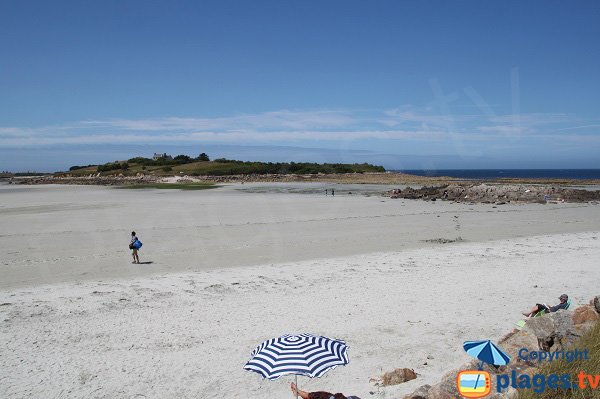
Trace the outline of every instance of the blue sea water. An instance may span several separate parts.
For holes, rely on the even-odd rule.
[[[421,176],[446,176],[459,178],[478,179],[518,178],[541,178],[564,179],[600,179],[600,169],[447,169],[443,170],[396,170],[399,172]]]

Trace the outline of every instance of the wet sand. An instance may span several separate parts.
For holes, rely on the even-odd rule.
[[[436,239],[455,240],[460,237],[466,243],[528,236],[591,231],[600,226],[600,206],[591,204],[507,205],[494,206],[485,204],[472,205],[390,199],[375,195],[367,196],[357,191],[360,187],[335,187],[338,195],[325,197],[323,189],[295,184],[291,188],[318,190],[319,194],[285,194],[280,192],[282,186],[290,190],[290,185],[271,185],[272,192],[264,192],[265,184],[225,186],[219,189],[200,191],[158,190],[128,190],[91,186],[0,186],[0,247],[4,252],[0,266],[2,288],[58,282],[117,277],[131,277],[171,271],[194,271],[276,263],[437,246]],[[140,252],[141,260],[152,264],[131,265],[128,246],[130,230],[135,230],[145,245]]]

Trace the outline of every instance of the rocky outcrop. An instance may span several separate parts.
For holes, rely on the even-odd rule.
[[[485,365],[483,369],[493,375],[500,373],[510,373],[514,370],[519,374],[533,375],[539,372],[539,368],[545,364],[544,362],[533,361],[529,359],[521,359],[518,352],[524,347],[531,351],[549,351],[562,350],[566,346],[575,343],[579,336],[593,326],[600,318],[595,306],[599,302],[600,295],[592,300],[592,304],[579,307],[574,310],[562,310],[542,316],[528,319],[523,329],[519,330],[515,329],[503,337],[497,344],[511,357],[511,362],[507,366],[496,367]],[[410,394],[405,396],[404,399],[452,399],[460,397],[456,385],[456,376],[460,370],[478,370],[478,362],[473,360],[447,373],[443,376],[440,382],[432,386],[428,385],[423,385]],[[485,398],[504,399],[518,399],[518,391],[512,387],[500,393],[493,392]]]
[[[539,185],[502,184],[452,184],[446,185],[416,188],[408,187],[402,190],[398,189],[392,190],[387,193],[390,198],[419,199],[431,201],[442,200],[461,202],[490,203],[498,205],[509,203],[537,203],[584,202],[600,200],[600,191],[594,191]]]
[[[561,348],[569,344],[573,343],[578,335],[574,327],[573,319],[573,312],[560,310],[557,312],[548,314],[542,317],[533,317],[528,320],[525,326],[525,330],[530,332],[538,339],[538,345],[540,350],[548,351],[557,343]]]
[[[520,349],[525,348],[530,348],[534,349],[538,348],[538,340],[536,336],[525,330],[519,330],[515,329],[503,337],[499,342],[499,344],[506,353],[512,359],[518,359],[518,353]]]
[[[32,185],[43,184],[58,184],[81,185],[92,185],[115,186],[155,183],[160,181],[159,177],[140,174],[133,176],[125,176],[121,175],[111,176],[99,176],[99,174],[92,174],[85,177],[55,176],[50,176],[27,178],[16,178],[12,179],[11,184],[18,184]]]

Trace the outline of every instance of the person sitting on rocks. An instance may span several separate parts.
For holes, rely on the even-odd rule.
[[[308,392],[298,389],[295,383],[292,383],[291,386],[292,393],[304,399],[361,399],[355,396],[349,396],[347,397],[340,393],[333,394],[328,392],[321,391],[317,392]]]
[[[528,312],[523,312],[522,314],[527,317],[532,317],[543,311],[550,313],[551,312],[555,312],[561,309],[566,309],[568,306],[568,294],[563,294],[559,297],[560,303],[554,306],[550,307],[545,304],[537,304]]]

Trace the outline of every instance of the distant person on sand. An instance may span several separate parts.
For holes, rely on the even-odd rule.
[[[139,256],[138,255],[138,251],[141,247],[141,242],[136,235],[135,231],[131,231],[131,240],[129,246],[130,249],[132,249],[133,253],[132,252],[133,258],[133,263],[136,264],[140,264]]]
[[[334,189],[331,189],[331,195],[334,196],[335,194]]]
[[[349,396],[347,397],[340,393],[333,394],[328,392],[321,391],[317,392],[308,392],[297,389],[296,383],[292,383],[291,386],[292,394],[297,395],[303,399],[361,399],[355,396]]]
[[[531,317],[542,311],[551,312],[555,312],[561,309],[566,309],[568,306],[568,294],[563,294],[559,297],[560,303],[554,306],[550,307],[545,304],[537,304],[528,312],[523,312],[522,314],[527,317]]]

